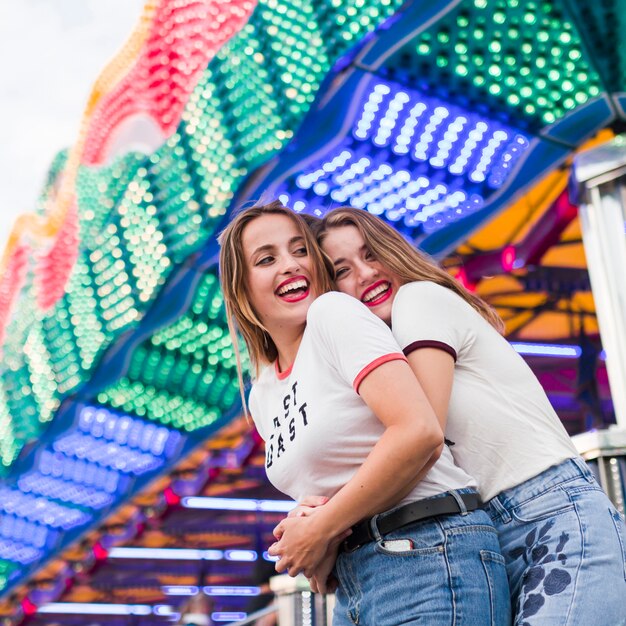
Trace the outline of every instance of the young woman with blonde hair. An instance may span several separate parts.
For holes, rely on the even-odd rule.
[[[366,211],[352,208],[333,209],[314,227],[318,241],[332,263],[337,289],[360,300],[391,328],[436,413],[457,464],[476,478],[486,509],[497,528],[508,571],[516,625],[591,624],[623,624],[626,620],[626,568],[624,558],[624,522],[576,451],[534,374],[501,334],[504,325],[493,310],[405,240],[395,229]],[[309,497],[303,503],[314,506],[321,502]]]
[[[479,505],[472,478],[453,464],[435,415],[387,326],[354,299],[331,289],[324,260],[303,219],[277,202],[247,209],[235,217],[221,235],[220,272],[228,318],[245,339],[255,374],[248,405],[255,424],[266,445],[266,468],[269,479],[279,489],[298,501],[306,494],[328,497],[325,505],[279,523],[270,553],[278,556],[277,570],[310,576],[314,587],[324,591],[333,564],[338,581],[334,625],[396,626],[414,624],[471,626],[507,626],[511,612],[506,577],[494,527]]]

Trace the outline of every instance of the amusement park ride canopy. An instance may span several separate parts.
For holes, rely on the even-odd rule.
[[[5,255],[0,293],[0,462],[3,473],[0,503],[0,614],[14,624],[26,613],[34,624],[86,623],[86,618],[67,609],[37,614],[37,606],[65,594],[63,602],[112,602],[137,608],[99,619],[103,623],[149,624],[168,621],[185,594],[166,594],[173,585],[244,585],[280,514],[257,503],[249,511],[201,513],[180,498],[202,494],[281,498],[264,482],[261,445],[241,419],[235,361],[217,278],[216,235],[242,203],[278,197],[296,211],[321,215],[330,208],[348,204],[381,215],[499,309],[507,324],[507,336],[526,353],[570,432],[580,431],[587,417],[610,420],[611,411],[596,322],[576,211],[565,190],[570,161],[580,148],[609,140],[626,120],[626,52],[622,36],[626,2],[615,0],[458,0],[454,2],[368,0],[148,0],[142,20],[124,48],[96,80],[76,144],[55,160],[36,212],[19,220]],[[127,546],[190,548],[195,552],[152,561],[118,551]],[[212,597],[217,612],[242,611],[241,595]]]

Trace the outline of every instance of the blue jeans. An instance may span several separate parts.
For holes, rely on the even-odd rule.
[[[505,557],[511,592],[515,626],[563,626],[567,625],[616,626],[626,623],[626,572],[624,544],[626,533],[624,522],[582,459],[575,458],[553,467],[516,487],[506,490],[488,502],[486,508],[498,531],[502,552]]]
[[[496,532],[487,514],[481,509],[469,513],[440,516],[411,524],[381,537],[373,527],[374,533],[379,539],[364,545],[353,552],[339,554],[335,570],[339,582],[332,626],[410,626],[507,626],[510,622],[510,601],[504,561],[500,551]],[[405,545],[407,540],[412,541],[412,549]]]

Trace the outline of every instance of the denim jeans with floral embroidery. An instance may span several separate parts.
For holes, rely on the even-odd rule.
[[[575,458],[553,467],[516,487],[506,490],[488,502],[486,508],[497,529],[502,550],[507,566],[515,626],[618,626],[626,624],[626,558],[625,549],[626,529],[623,519],[596,481],[591,471],[581,459]]]

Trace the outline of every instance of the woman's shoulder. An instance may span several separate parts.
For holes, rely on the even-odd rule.
[[[338,292],[328,292],[317,298],[309,309],[307,317],[307,335],[322,340],[330,340],[334,345],[338,341],[343,342],[356,335],[368,333],[390,332],[387,326],[377,317],[359,300],[346,294]]]
[[[411,320],[412,325],[419,319],[421,323],[450,324],[457,324],[466,325],[472,317],[473,309],[465,299],[448,287],[429,281],[415,281],[401,286],[393,302],[392,315],[392,326],[395,330],[406,320]]]
[[[309,323],[321,320],[333,319],[337,315],[346,312],[361,311],[365,306],[355,298],[340,292],[332,291],[323,294],[317,298],[312,304],[309,309],[307,317],[307,322]]]
[[[431,281],[413,281],[402,285],[398,291],[397,298],[401,300],[415,297],[423,298],[427,297],[434,300],[464,301],[461,297],[451,289],[447,287]]]

